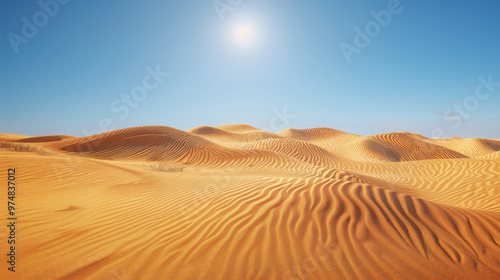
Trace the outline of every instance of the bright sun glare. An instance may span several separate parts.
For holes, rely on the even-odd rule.
[[[248,41],[250,36],[250,30],[246,27],[242,27],[237,30],[237,37],[239,41],[244,42]]]
[[[236,24],[231,27],[230,32],[230,36],[232,43],[236,46],[239,51],[255,51],[259,44],[262,38],[262,35],[260,31],[259,25],[249,20],[239,20]]]

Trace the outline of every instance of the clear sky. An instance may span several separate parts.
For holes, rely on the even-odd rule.
[[[1,1],[0,91],[2,100],[0,132],[31,135],[68,134],[77,136],[133,126],[164,125],[186,130],[198,126],[243,123],[274,132],[285,127],[301,128],[328,127],[364,135],[408,130],[429,137],[465,137],[500,138],[500,1],[428,1],[418,0],[384,1],[326,0],[322,1],[268,0],[112,1],[42,0],[38,1]]]

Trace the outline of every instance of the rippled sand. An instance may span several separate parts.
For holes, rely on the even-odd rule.
[[[500,279],[500,140],[478,139],[431,139],[407,132],[362,136],[327,128],[289,129],[274,134],[245,125],[229,125],[217,127],[200,127],[185,131],[159,126],[129,128],[88,137],[56,136],[32,137],[0,133],[0,167],[6,172],[7,168],[16,167],[18,220],[16,273],[8,272],[5,260],[0,263],[1,279],[381,279]],[[7,194],[0,196],[1,218],[6,221]],[[6,240],[8,230],[0,230],[0,240]],[[0,254],[7,253],[7,242],[2,242]]]

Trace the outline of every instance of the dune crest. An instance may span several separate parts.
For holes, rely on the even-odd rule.
[[[132,127],[86,137],[58,135],[33,137],[0,133],[0,165],[4,170],[15,167],[19,170],[18,181],[22,189],[16,198],[20,206],[19,271],[9,279],[428,279],[500,279],[500,141],[491,139],[433,139],[407,132],[362,136],[328,128],[290,129],[272,133],[243,124],[212,127],[202,126],[185,131],[163,126]],[[7,205],[6,196],[0,196],[0,204]],[[6,271],[6,264],[2,262],[0,269]],[[0,239],[7,237],[2,230]]]

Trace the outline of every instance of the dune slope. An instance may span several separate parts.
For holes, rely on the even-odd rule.
[[[0,164],[3,169],[16,168],[18,216],[18,271],[7,279],[500,279],[500,162],[498,141],[485,139],[430,139],[408,132],[361,136],[326,128],[302,130],[289,129],[273,134],[244,124],[215,127],[200,127],[185,131],[159,126],[128,128],[87,137],[0,135]],[[0,196],[0,205],[7,205],[6,196]],[[8,237],[4,229],[0,234],[0,241]],[[7,272],[7,264],[2,262],[0,269]],[[0,249],[6,251],[6,243]]]

